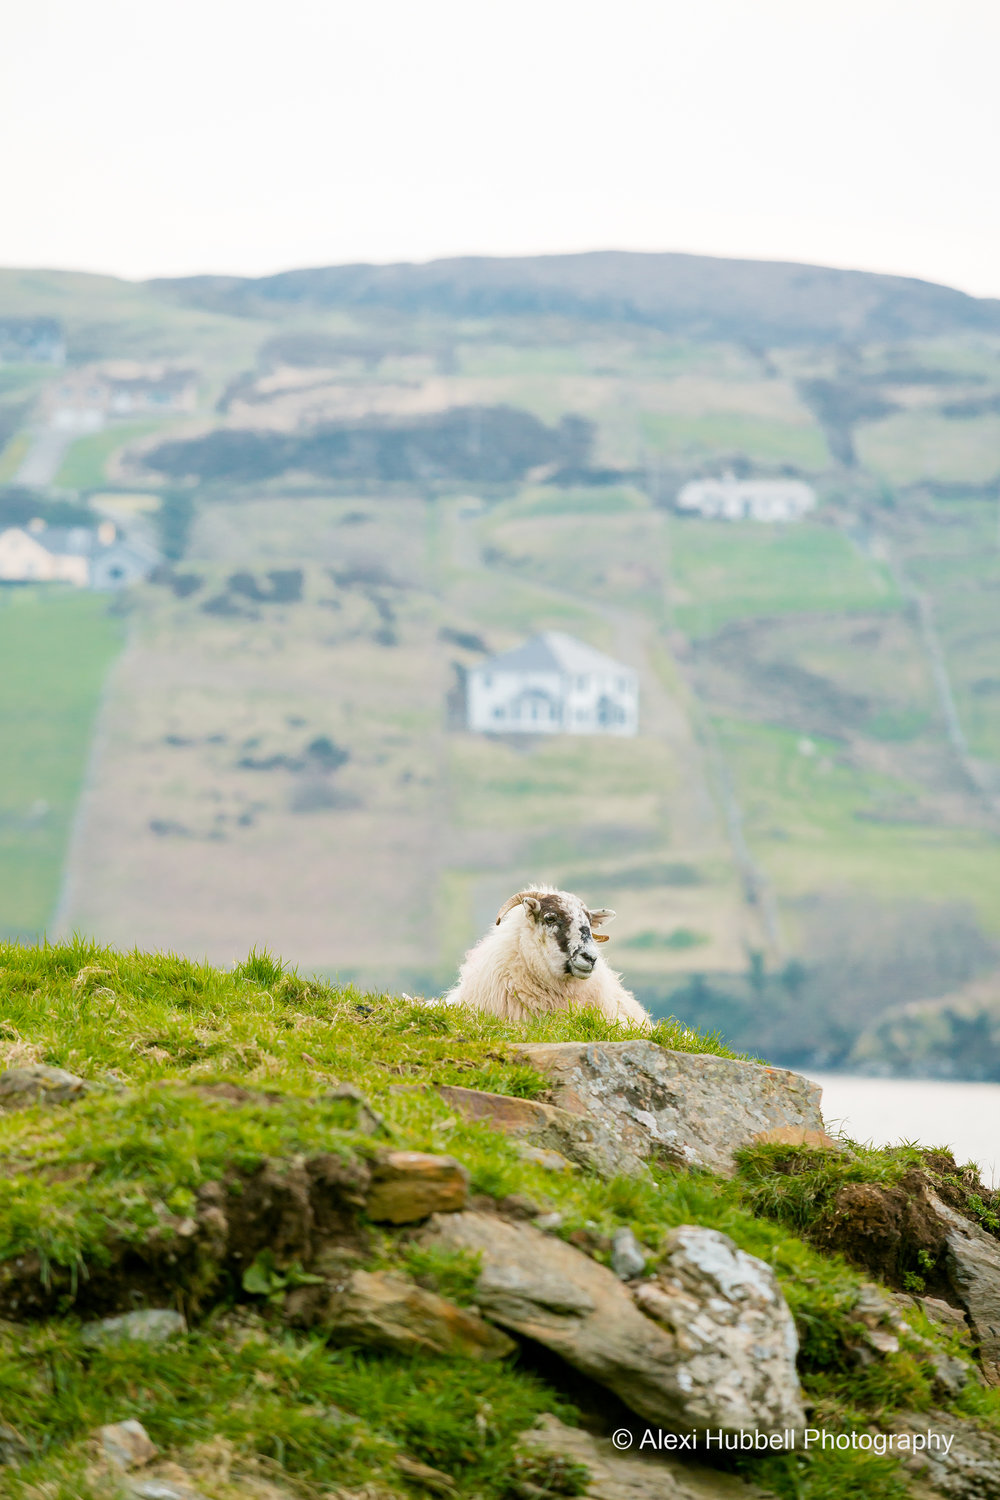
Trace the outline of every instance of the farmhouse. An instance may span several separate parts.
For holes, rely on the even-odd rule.
[[[727,473],[722,478],[696,480],[685,485],[677,495],[676,506],[679,511],[696,513],[705,518],[734,521],[747,519],[759,522],[794,522],[814,508],[817,502],[815,491],[807,484],[799,480],[777,479],[741,480]]]
[[[63,582],[99,590],[119,589],[148,576],[160,560],[152,548],[119,536],[113,523],[103,522],[95,531],[86,527],[50,527],[36,520],[25,527],[12,527],[0,532],[0,584]]]
[[[65,431],[93,431],[101,429],[108,420],[133,416],[151,416],[192,412],[197,404],[197,378],[194,370],[162,365],[145,365],[132,361],[110,361],[104,364],[82,368],[68,373],[51,388],[47,395],[48,418],[51,426]]]
[[[496,733],[636,735],[638,725],[638,678],[633,670],[568,635],[557,632],[543,632],[513,650],[490,658],[469,672],[467,680],[467,727],[474,732]]]

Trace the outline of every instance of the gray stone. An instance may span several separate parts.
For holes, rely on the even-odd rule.
[[[956,1294],[966,1310],[973,1335],[977,1341],[984,1381],[990,1385],[1000,1385],[1000,1242],[951,1208],[928,1190],[926,1199],[944,1227],[947,1250],[948,1275]]]
[[[135,1500],[204,1500],[204,1495],[188,1485],[153,1477],[130,1482],[127,1487],[127,1494]]]
[[[791,1071],[704,1054],[679,1053],[647,1040],[619,1042],[535,1044],[518,1049],[517,1059],[538,1069],[550,1080],[556,1106],[574,1115],[596,1117],[621,1149],[641,1159],[657,1155],[677,1164],[703,1168],[725,1175],[734,1174],[734,1153],[764,1133],[788,1125],[822,1133],[819,1086]]]
[[[37,1103],[58,1104],[73,1102],[82,1097],[89,1087],[85,1080],[63,1069],[37,1064],[8,1070],[0,1074],[0,1111],[10,1111],[29,1107]]]
[[[602,1121],[537,1100],[504,1095],[445,1084],[438,1091],[441,1097],[467,1119],[487,1124],[510,1135],[523,1137],[536,1146],[556,1151],[573,1163],[607,1177],[618,1175],[648,1175],[644,1164],[634,1152],[624,1147],[613,1130],[609,1130]]]
[[[81,1330],[81,1341],[87,1346],[93,1347],[129,1340],[135,1340],[150,1343],[161,1343],[186,1332],[186,1324],[181,1314],[171,1309],[141,1309],[128,1313],[85,1324]]]
[[[482,1261],[475,1302],[488,1319],[554,1350],[568,1363],[611,1390],[639,1414],[668,1428],[782,1431],[805,1423],[794,1363],[797,1345],[793,1321],[770,1268],[715,1232],[688,1225],[673,1232],[661,1276],[632,1295],[614,1273],[565,1242],[523,1222],[514,1224],[476,1212],[435,1216],[423,1234],[424,1241],[479,1253]]]
[[[1000,1500],[1000,1438],[973,1423],[938,1409],[926,1412],[903,1412],[886,1425],[886,1429],[898,1437],[904,1435],[921,1440],[920,1450],[916,1452],[899,1451],[900,1462],[911,1479],[910,1493],[915,1500],[943,1496],[951,1500]],[[943,1448],[949,1437],[948,1452]]]
[[[337,1342],[356,1342],[409,1354],[445,1354],[488,1360],[504,1357],[515,1349],[513,1341],[477,1314],[401,1278],[385,1272],[354,1270],[322,1285],[297,1288],[286,1295],[285,1314],[296,1327],[324,1327]]]
[[[627,1227],[621,1227],[612,1234],[611,1268],[621,1280],[630,1280],[642,1274],[646,1265],[646,1256],[631,1229]]]
[[[525,1162],[539,1166],[548,1171],[567,1172],[574,1170],[574,1164],[559,1152],[548,1148],[533,1145],[525,1141],[515,1142],[515,1148],[519,1157]]]
[[[143,1466],[154,1458],[158,1450],[141,1423],[131,1418],[119,1423],[105,1425],[98,1429],[96,1435],[104,1458],[115,1467],[124,1471]]]
[[[595,1437],[580,1428],[569,1427],[550,1414],[545,1414],[534,1429],[519,1434],[518,1442],[521,1452],[529,1459],[549,1459],[556,1468],[567,1463],[584,1465],[591,1475],[583,1495],[589,1500],[748,1500],[765,1494],[755,1485],[746,1483],[737,1477],[659,1452],[618,1451],[609,1439]],[[538,1487],[538,1494],[549,1494],[549,1490]]]

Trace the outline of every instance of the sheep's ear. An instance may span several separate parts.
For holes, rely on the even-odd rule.
[[[614,909],[602,909],[594,910],[589,913],[592,926],[598,926],[613,919],[616,915]]]
[[[604,943],[609,941],[609,934],[592,933],[595,942]]]
[[[541,909],[541,903],[535,896],[525,895],[522,899],[522,904],[528,911],[537,916]]]

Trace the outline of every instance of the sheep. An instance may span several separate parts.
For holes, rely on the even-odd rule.
[[[464,1004],[513,1022],[579,1006],[595,1006],[607,1019],[650,1028],[650,1016],[598,953],[596,944],[609,941],[607,935],[592,931],[616,916],[610,909],[590,910],[578,896],[547,886],[533,886],[514,895],[501,908],[494,927],[466,954],[457,983],[444,998],[447,1003]]]

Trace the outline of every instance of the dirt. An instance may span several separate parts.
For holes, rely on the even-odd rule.
[[[987,1227],[969,1204],[970,1195],[976,1194],[987,1210],[995,1213],[1000,1205],[1000,1191],[990,1191],[971,1173],[962,1174],[950,1154],[926,1152],[926,1168],[913,1168],[896,1184],[846,1183],[839,1189],[831,1207],[808,1236],[822,1249],[838,1251],[854,1264],[874,1274],[894,1289],[913,1290],[905,1278],[920,1276],[926,1292],[953,1303],[957,1297],[947,1271],[946,1230],[927,1198],[931,1192],[979,1228]]]
[[[165,1214],[159,1227],[140,1242],[114,1238],[84,1264],[71,1268],[50,1264],[33,1250],[0,1266],[0,1317],[18,1321],[74,1310],[78,1315],[103,1316],[132,1310],[137,1306],[173,1306],[183,1300],[186,1315],[195,1316],[226,1290],[239,1285],[243,1272],[264,1248],[270,1250],[276,1267],[309,1266],[333,1250],[364,1253],[367,1236],[356,1217],[363,1203],[371,1172],[363,1161],[324,1154],[307,1159],[266,1160],[251,1172],[234,1173],[223,1182],[207,1182],[200,1190],[195,1214],[188,1218]]]

